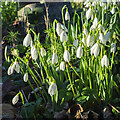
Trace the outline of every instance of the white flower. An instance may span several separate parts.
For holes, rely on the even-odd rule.
[[[31,40],[30,46],[32,47],[33,45],[33,41]]]
[[[37,47],[36,49],[34,44],[31,48],[31,55],[33,60],[36,60],[38,57]]]
[[[88,37],[88,32],[87,28],[84,28],[83,32],[86,37]]]
[[[88,35],[87,40],[87,47],[89,47],[93,45],[94,43],[94,39],[92,35]]]
[[[58,61],[58,57],[56,53],[53,53],[52,58],[52,64],[59,62]]]
[[[110,11],[113,15],[115,12],[115,7],[113,6],[111,11]]]
[[[111,33],[108,31],[104,36],[104,38],[105,40],[110,42],[111,40],[110,35],[111,37]]]
[[[104,55],[102,59],[101,60],[101,66],[103,67],[104,66],[108,67],[109,63],[109,58],[108,60],[107,55]]]
[[[28,80],[28,73],[25,73],[23,78],[24,82],[27,82]]]
[[[106,41],[107,42],[103,34],[104,33],[99,33],[99,38],[101,43],[105,45],[106,45]]]
[[[77,58],[81,58],[83,55],[83,51],[82,47],[79,46],[77,50],[76,55]]]
[[[46,50],[43,48],[41,48],[41,55],[42,57],[46,56]]]
[[[59,36],[60,36],[61,32],[63,31],[61,27],[61,23],[57,23],[56,26],[56,31]]]
[[[65,31],[62,31],[61,35],[60,33],[60,38],[61,42],[62,42],[66,41],[67,43],[68,37]]]
[[[100,51],[100,47],[99,47],[98,43],[96,43],[92,46],[91,51],[91,56],[93,53],[95,57],[97,57]]]
[[[74,39],[73,46],[77,47],[78,45],[78,39],[76,39],[75,41]]]
[[[19,95],[18,95],[14,96],[14,98],[12,100],[12,104],[14,105],[18,102],[19,98]]]
[[[23,45],[26,47],[28,47],[31,43],[32,38],[30,34],[28,33],[24,39],[23,41]]]
[[[83,35],[82,41],[85,46],[86,42],[84,37]]]
[[[8,71],[7,70],[8,75],[11,75],[13,72],[14,71],[10,69],[12,69],[12,66],[9,66]]]
[[[86,15],[87,21],[91,16],[92,18],[92,11],[91,6],[86,13]]]
[[[111,52],[115,53],[116,49],[116,45],[117,44],[113,43],[111,45]]]
[[[56,84],[52,82],[48,89],[48,94],[49,92],[50,96],[53,96],[57,91],[57,85]]]
[[[68,29],[66,27],[66,25],[65,27],[62,23],[61,26],[62,30],[65,30],[63,31],[68,32]]]
[[[67,9],[65,15],[65,20],[68,21],[66,20],[70,20],[70,15]]]
[[[60,64],[60,70],[64,71],[65,69],[65,62],[63,60]]]
[[[100,24],[98,26],[98,30],[102,30],[100,31],[105,32],[105,28]]]
[[[97,17],[96,16],[93,22],[93,28],[95,29],[97,27],[98,21]]]
[[[64,56],[64,61],[69,62],[70,60],[70,54],[67,49],[66,51],[65,49],[64,53],[63,58]]]
[[[18,74],[20,71],[20,67],[18,63],[19,62],[16,62],[15,69],[15,70]]]

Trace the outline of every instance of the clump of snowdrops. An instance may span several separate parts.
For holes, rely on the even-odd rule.
[[[105,18],[108,14],[112,16],[112,20],[118,13],[118,9],[117,4],[113,3],[104,3],[96,2],[94,3],[86,2],[82,3],[84,7],[80,17],[75,11],[73,18],[71,18],[67,7],[65,5],[62,9],[62,15],[63,23],[61,23],[55,19],[51,28],[49,28],[47,37],[46,38],[46,42],[43,46],[40,42],[40,34],[37,35],[31,28],[23,41],[23,45],[28,48],[23,58],[19,56],[14,56],[11,64],[8,70],[8,75],[12,74],[14,70],[18,73],[20,72],[23,74],[23,78],[24,82],[28,82],[32,89],[35,95],[36,99],[38,97],[30,81],[30,76],[31,76],[38,88],[43,99],[46,104],[49,99],[49,96],[51,96],[51,100],[53,104],[53,112],[55,109],[55,105],[56,103],[60,105],[65,101],[70,99],[77,100],[78,102],[91,100],[95,101],[101,99],[108,102],[112,96],[113,92],[114,85],[118,91],[118,86],[114,80],[113,71],[114,59],[117,54],[116,43],[117,45],[116,39],[113,38],[114,31],[112,31],[112,25],[116,22],[111,20],[113,23],[109,23],[109,20]],[[13,104],[16,104],[18,100],[18,95],[13,98]],[[38,69],[31,68],[29,59],[31,55],[31,59],[32,57],[31,63]],[[48,91],[43,88],[42,83],[46,84]],[[32,32],[35,35],[33,40],[31,36]],[[64,16],[63,11],[66,11]],[[21,66],[24,65],[25,69]]]

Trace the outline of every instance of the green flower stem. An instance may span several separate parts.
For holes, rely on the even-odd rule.
[[[71,64],[69,61],[68,63],[72,68],[73,70],[80,79],[80,76],[75,69]]]
[[[54,97],[55,96],[51,96],[52,103],[53,113],[55,112],[55,106],[54,103],[55,105]]]
[[[89,79],[89,84],[91,90],[92,88],[92,84],[91,80],[90,71],[88,69]]]
[[[107,74],[108,71],[106,67],[105,68],[105,72],[106,82],[107,92],[108,90],[108,72]]]
[[[26,119],[28,120],[28,117],[26,109],[24,102],[24,99],[22,94],[20,90],[19,92],[20,96],[21,97],[23,106],[25,111]]]
[[[112,69],[113,64],[114,60],[113,62],[114,58],[114,51],[112,54],[111,66],[111,71]]]
[[[75,96],[75,92],[73,86],[70,75],[67,63],[66,66],[68,76],[72,90],[74,96]]]

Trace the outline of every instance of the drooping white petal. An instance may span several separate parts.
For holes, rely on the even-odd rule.
[[[43,48],[41,48],[41,55],[42,57],[46,56],[46,50]]]
[[[52,82],[48,89],[48,94],[49,92],[50,96],[53,96],[57,91],[57,85],[56,84]]]
[[[92,35],[88,35],[87,40],[87,47],[89,47],[93,45],[94,43],[94,39]]]
[[[96,28],[98,23],[98,20],[96,16],[93,22],[93,28]]]
[[[77,47],[78,45],[78,39],[76,39],[75,41],[74,39],[73,46]]]
[[[36,49],[34,45],[31,47],[31,55],[33,60],[36,60],[38,57],[37,47]]]
[[[56,26],[56,31],[59,36],[60,36],[60,35],[63,30],[61,28],[61,23],[57,23]]]
[[[68,37],[65,31],[62,31],[61,35],[60,33],[60,38],[61,42],[67,41],[66,42],[68,41]]]
[[[18,95],[14,96],[14,98],[12,100],[12,104],[15,105],[19,100],[19,95]]]
[[[52,64],[54,64],[58,62],[58,58],[57,53],[53,53],[52,58]]]
[[[17,61],[15,68],[15,70],[18,74],[20,71],[20,67]]]
[[[23,45],[26,47],[28,47],[31,43],[32,38],[30,34],[28,33],[24,39],[23,41]]]
[[[60,64],[60,70],[64,71],[65,69],[65,62],[63,60]]]
[[[111,40],[110,35],[111,37],[111,33],[109,31],[105,34],[104,38],[105,40],[110,42]]]
[[[76,55],[77,58],[81,58],[83,55],[83,51],[82,47],[79,46],[77,50]]]
[[[11,75],[12,74],[11,69],[12,66],[9,66],[8,71],[7,70],[8,75]]]
[[[96,43],[92,46],[91,51],[91,56],[93,53],[95,57],[97,57],[100,51],[100,47],[99,47],[98,43]]]
[[[67,49],[66,51],[65,49],[64,53],[63,58],[64,56],[64,61],[69,62],[70,60],[70,54]]]
[[[86,13],[86,15],[87,21],[92,15],[92,9],[90,7]]]
[[[87,28],[84,28],[83,32],[86,37],[88,37],[88,32]]]
[[[101,60],[101,66],[103,67],[104,66],[108,67],[109,65],[109,58],[108,60],[107,55],[104,55],[102,59]]]
[[[112,10],[110,11],[113,15],[115,12],[115,7],[112,7]]]
[[[113,43],[111,45],[111,52],[115,53],[116,49],[116,45],[117,44]]]
[[[104,33],[99,33],[99,38],[101,43],[106,45],[106,41],[107,42],[104,35],[102,34]]]
[[[25,73],[23,78],[24,82],[27,82],[28,80],[28,73]]]
[[[70,20],[70,15],[68,11],[66,9],[65,18],[66,22],[68,20]]]

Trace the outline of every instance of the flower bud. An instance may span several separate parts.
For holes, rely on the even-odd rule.
[[[32,46],[31,49],[31,53],[32,59],[36,61],[36,60],[38,57],[37,47],[36,49],[35,46]]]
[[[82,47],[79,46],[77,50],[76,55],[77,58],[81,58],[83,55],[83,51]]]
[[[65,49],[64,53],[63,58],[64,56],[64,61],[69,62],[70,60],[70,54],[67,49],[66,51]]]
[[[49,92],[50,96],[53,96],[57,91],[57,85],[56,84],[52,82],[48,89],[48,94]]]
[[[59,62],[58,61],[58,57],[56,53],[53,53],[52,58],[52,64]]]
[[[28,47],[31,43],[32,38],[30,34],[28,33],[24,39],[23,41],[23,45],[26,47]]]
[[[65,20],[68,21],[66,20],[70,20],[70,15],[67,9],[65,15]]]
[[[14,98],[12,100],[12,104],[14,105],[18,102],[19,98],[19,95],[18,95],[14,96]]]
[[[42,57],[46,56],[46,50],[43,48],[41,48],[41,55]]]
[[[28,73],[25,73],[23,78],[24,82],[27,82],[28,80]]]
[[[60,70],[64,71],[65,69],[65,62],[63,60],[60,64]]]

